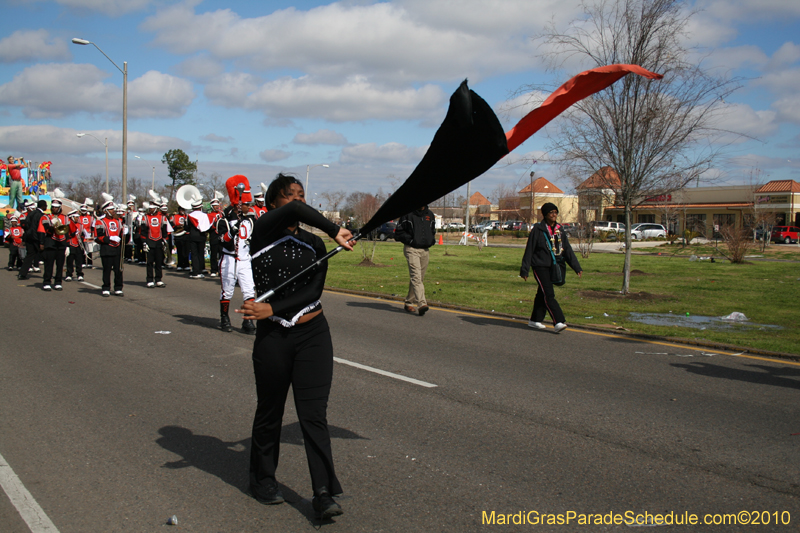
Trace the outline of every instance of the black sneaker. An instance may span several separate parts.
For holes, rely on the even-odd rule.
[[[281,491],[277,483],[275,481],[267,487],[259,487],[257,488],[251,485],[250,488],[251,495],[260,503],[267,505],[274,505],[283,503],[285,500]]]
[[[319,519],[325,520],[335,516],[343,515],[343,511],[341,507],[332,497],[324,486],[312,499],[312,507],[317,514]]]

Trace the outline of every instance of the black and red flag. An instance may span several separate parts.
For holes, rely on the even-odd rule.
[[[356,237],[365,235],[387,222],[428,204],[483,174],[497,162],[573,104],[609,86],[626,75],[632,73],[652,79],[662,79],[662,75],[654,73],[636,65],[617,64],[597,68],[580,73],[558,88],[540,106],[529,113],[508,132],[504,132],[492,108],[463,81],[450,98],[450,106],[442,124],[437,131],[425,156],[409,177],[360,230]],[[340,245],[309,268],[257,298],[257,302],[267,300],[281,288],[293,281],[315,266],[343,249]]]

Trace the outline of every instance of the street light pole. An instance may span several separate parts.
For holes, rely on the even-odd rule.
[[[308,185],[309,175],[310,169],[320,166],[325,168],[329,168],[329,164],[318,164],[314,165],[307,165],[307,172],[305,185],[304,190],[305,188],[305,193],[307,196],[308,192]]]
[[[151,190],[154,190],[154,178],[155,166],[152,167],[153,174],[152,179],[152,183]],[[139,156],[135,156],[137,155],[133,156],[138,159],[142,160],[143,159]]]
[[[77,137],[81,138],[87,135],[95,139],[99,142],[105,146],[105,156],[106,178],[106,194],[110,193],[109,192],[109,184],[108,161],[108,146],[107,137],[105,138],[105,142],[101,141],[96,137],[90,134],[84,133],[78,133]]]
[[[127,62],[123,62],[122,70],[96,43],[83,39],[77,38],[73,38],[72,43],[79,45],[94,45],[123,75],[123,120],[122,143],[122,195],[123,201],[127,196]],[[107,191],[108,194],[108,186]]]

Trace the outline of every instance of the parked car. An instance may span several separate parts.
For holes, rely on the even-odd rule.
[[[661,238],[665,238],[667,234],[666,228],[662,224],[646,223],[638,223],[631,226],[631,238],[634,239]]]
[[[502,229],[507,230],[511,230],[518,231],[524,229],[524,222],[517,220],[511,220],[505,222],[502,227]]]
[[[579,223],[569,222],[564,222],[566,223],[561,223],[562,231],[570,237],[576,236],[579,228]]]
[[[394,234],[397,224],[393,222],[388,222],[383,224],[371,234],[371,240],[376,240],[385,241],[388,239],[394,239]]]
[[[593,225],[593,232],[596,236],[601,232],[606,232],[606,240],[616,240],[624,234],[625,230],[625,224],[621,222],[603,221],[595,221]]]
[[[785,244],[798,243],[800,238],[800,228],[796,226],[775,226],[772,231],[771,237],[771,241],[775,243],[783,243]]]
[[[449,230],[462,230],[466,228],[465,224],[458,222],[452,222],[445,225],[444,229]]]

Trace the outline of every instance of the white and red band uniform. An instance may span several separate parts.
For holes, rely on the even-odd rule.
[[[145,214],[140,227],[142,238],[154,241],[159,241],[166,238],[170,232],[171,228],[165,216],[162,213],[158,212],[155,214]]]
[[[7,229],[8,236],[6,240],[10,241],[13,246],[18,247],[22,247],[22,239],[24,234],[24,230],[21,226],[17,226]]]
[[[41,217],[37,231],[40,233],[45,233],[47,238],[48,238],[55,242],[63,243],[69,240],[69,235],[77,231],[78,226],[67,217],[67,215],[61,214],[46,214]],[[61,225],[67,225],[70,229],[68,234],[60,235],[56,233],[53,229],[56,225],[56,221]]]
[[[186,229],[186,223],[187,215],[179,213],[175,213],[171,218],[170,221],[174,229],[175,228],[182,227],[184,232]]]
[[[250,214],[251,214],[257,219],[269,210],[265,207],[267,206],[261,206],[255,205],[250,208],[249,213]]]
[[[228,301],[232,298],[237,280],[245,300],[255,298],[255,288],[252,274],[250,250],[250,239],[253,227],[253,217],[247,216],[240,221],[238,234],[234,235],[230,230],[220,236],[220,240],[224,243],[234,243],[233,251],[229,250],[223,244],[222,255],[220,262],[221,295],[220,301]],[[230,227],[230,224],[220,223],[221,227]]]
[[[124,225],[121,220],[115,218],[103,217],[97,220],[95,228],[97,236],[96,238],[99,243],[103,245],[110,246],[114,248],[120,247],[121,243],[121,239],[125,231]],[[111,240],[110,237],[119,237],[120,239],[116,240]]]

